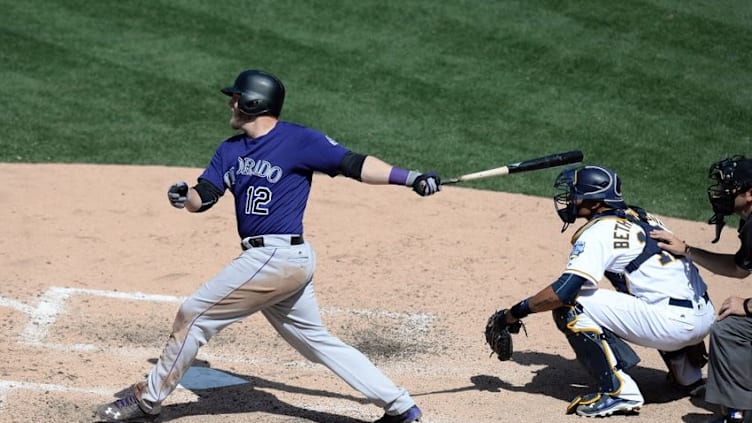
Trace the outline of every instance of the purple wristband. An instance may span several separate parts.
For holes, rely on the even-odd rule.
[[[408,170],[396,167],[393,167],[390,173],[389,178],[389,184],[405,185],[409,174]]]

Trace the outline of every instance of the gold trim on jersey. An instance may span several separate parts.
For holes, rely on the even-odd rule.
[[[606,219],[613,219],[625,221],[628,221],[629,219],[623,217],[612,215],[602,215],[594,218],[588,221],[582,226],[576,230],[576,231],[572,236],[570,242],[573,246],[577,239],[585,230],[593,225],[597,222]],[[639,220],[639,215],[633,209],[627,208],[628,209],[623,209],[625,213],[630,215],[634,217]]]
[[[582,226],[576,230],[572,237],[570,242],[573,246],[579,237],[584,231],[592,226],[596,223],[603,220],[608,219],[623,220],[627,220],[617,216],[608,215],[610,216],[600,216],[590,220]]]
[[[563,273],[569,273],[580,276],[592,282],[597,285],[599,281],[591,275],[585,272],[575,269],[571,269],[567,268]]]
[[[574,333],[583,332],[595,333],[596,337],[601,343],[602,351],[606,360],[607,364],[616,378],[619,384],[618,388],[613,392],[609,392],[607,393],[617,397],[621,392],[625,382],[619,374],[616,365],[618,362],[610,346],[604,337],[602,328],[598,327],[589,327],[575,328],[576,325],[579,319],[579,315],[583,313],[582,309],[577,310],[576,306],[570,306],[575,311],[572,313],[574,317],[571,321],[566,323],[567,328]]]

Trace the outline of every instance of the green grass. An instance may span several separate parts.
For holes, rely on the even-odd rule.
[[[205,166],[218,142],[231,134],[225,97],[218,92],[245,68],[262,68],[281,76],[289,91],[283,117],[324,131],[355,151],[376,155],[398,166],[436,171],[449,177],[556,152],[581,149],[587,162],[607,165],[623,176],[626,200],[665,215],[702,220],[711,214],[705,191],[709,163],[734,153],[752,154],[752,3],[743,0],[707,1],[447,1],[423,0],[377,1],[165,1],[0,0],[0,130],[0,162],[68,162]],[[549,196],[556,169],[468,183],[469,187]]]

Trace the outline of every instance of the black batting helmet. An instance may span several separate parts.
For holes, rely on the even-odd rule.
[[[238,75],[233,85],[222,89],[221,92],[229,96],[236,94],[240,94],[238,105],[239,110],[245,114],[252,116],[270,115],[276,117],[280,116],[284,101],[285,93],[285,89],[282,83],[278,78],[271,74],[260,70],[245,70]]]

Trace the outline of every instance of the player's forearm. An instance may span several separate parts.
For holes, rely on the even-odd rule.
[[[382,185],[385,184],[392,184],[410,186],[421,173],[413,170],[408,170],[393,166],[373,156],[367,156],[363,164],[361,172],[361,181],[365,183]]]
[[[552,287],[548,286],[529,299],[531,312],[535,313],[553,310],[560,307],[564,306],[564,304],[559,297],[554,291]]]
[[[382,185],[386,184],[399,185],[410,187],[421,196],[425,196],[432,195],[441,190],[441,184],[438,175],[434,172],[422,173],[418,171],[405,169],[393,166],[373,156],[365,156],[348,153],[343,159],[340,165],[340,173],[359,180],[367,184]]]
[[[744,278],[748,276],[750,272],[737,266],[733,254],[724,254],[711,252],[703,249],[687,245],[685,251],[685,256],[691,258],[693,262],[716,274],[728,277],[737,278]]]
[[[391,181],[389,179],[393,168],[394,167],[373,156],[367,156],[363,164],[361,172],[361,181],[370,184],[387,184]]]
[[[185,209],[190,212],[195,212],[200,209],[202,205],[202,201],[200,196],[194,188],[190,188],[188,193],[188,197],[185,205]]]
[[[655,230],[650,232],[650,236],[658,241],[658,246],[663,249],[677,256],[685,256],[691,258],[697,265],[701,266],[714,273],[724,276],[736,278],[744,278],[751,273],[737,266],[733,254],[714,253],[703,249],[691,246],[671,232],[662,230]]]
[[[511,312],[506,317],[508,323],[512,323],[532,313],[544,312],[556,309],[565,305],[550,285],[533,296],[522,301],[510,308]]]

